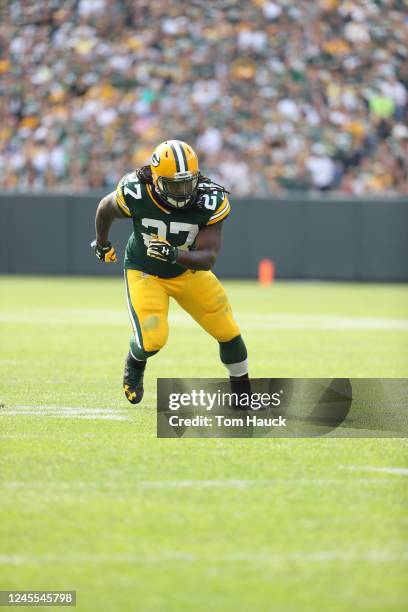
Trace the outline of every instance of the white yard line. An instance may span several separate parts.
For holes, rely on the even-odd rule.
[[[171,551],[153,555],[133,554],[135,553],[77,554],[70,555],[62,554],[26,555],[0,554],[0,565],[31,565],[92,563],[130,563],[149,564],[164,563],[170,561],[211,563],[213,565],[219,563],[266,563],[279,564],[287,562],[318,563],[336,562],[355,563],[367,562],[374,563],[408,562],[408,550],[400,553],[372,550],[360,552],[336,551],[308,551],[249,553],[244,552],[202,555],[183,551]]]
[[[408,468],[399,467],[373,466],[363,466],[349,465],[345,465],[344,468],[354,471],[365,471],[377,473],[381,473],[395,475],[408,476]]]
[[[0,321],[7,322],[32,323],[57,324],[93,324],[91,323],[99,324],[103,321],[106,325],[123,324],[128,324],[128,316],[126,307],[122,310],[83,309],[74,308],[70,309],[43,309],[17,312],[0,313]]]
[[[61,406],[10,406],[0,409],[0,416],[29,416],[40,417],[63,418],[102,420],[129,421],[131,420],[129,415],[116,409],[108,408],[65,407]]]
[[[312,330],[350,330],[363,331],[367,330],[390,331],[408,331],[408,319],[398,318],[347,316],[303,314],[271,313],[260,314],[255,318],[252,314],[238,311],[234,312],[240,323],[251,329],[280,329],[295,330],[299,329]],[[11,313],[0,313],[0,321],[37,324],[80,325],[128,325],[127,313],[124,307],[123,311],[108,311],[88,309],[80,309],[49,311],[40,310],[31,312]],[[171,324],[192,327],[198,325],[185,312],[170,312],[169,319]]]
[[[261,328],[265,326],[269,328],[294,329],[308,329],[341,330],[345,329],[368,330],[393,330],[408,331],[408,319],[402,319],[385,318],[373,317],[363,317],[310,314],[289,314],[281,313],[259,314],[255,321],[253,315],[246,313],[241,314],[237,311],[236,315],[238,320],[244,322],[246,326],[257,328]]]
[[[252,479],[212,480],[179,480],[157,481],[140,481],[139,484],[146,488],[163,488],[172,489],[195,488],[229,488],[244,489],[256,487],[268,487],[272,485],[280,485],[284,484],[293,485],[301,485],[326,486],[350,483],[350,481],[347,477],[337,478],[275,478],[263,480]],[[361,482],[368,483],[367,478],[361,479],[353,479],[352,483]],[[384,479],[376,479],[380,482],[388,482]]]
[[[58,480],[36,481],[13,480],[0,482],[0,490],[41,490],[49,494],[57,493],[63,490],[79,490],[84,489],[88,491],[92,489],[100,491],[119,490],[128,492],[135,491],[139,488],[175,490],[182,489],[236,489],[271,488],[275,486],[318,486],[326,487],[330,486],[363,484],[370,485],[391,485],[392,480],[384,478],[350,478],[346,476],[337,478],[284,478],[280,477],[261,480],[251,479],[243,480],[238,479],[214,480],[167,480],[161,481],[153,480],[149,481],[136,479],[123,485],[123,482],[107,481],[103,483],[83,480]]]
[[[69,418],[87,420],[97,420],[120,421],[129,421],[132,420],[128,417],[117,415],[104,415],[70,414],[72,415],[64,414],[39,414],[35,412],[9,412],[4,416],[26,416],[43,417],[65,419]]]

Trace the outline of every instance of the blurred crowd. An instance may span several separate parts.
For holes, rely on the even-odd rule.
[[[82,191],[94,188],[112,189],[124,173],[147,162],[155,145],[169,137],[185,140],[196,148],[202,170],[237,195],[265,195],[296,190],[332,191],[341,194],[408,194],[408,0],[316,0],[310,3],[287,0],[99,0],[11,0],[1,4],[0,47],[1,118],[0,127],[0,189]]]

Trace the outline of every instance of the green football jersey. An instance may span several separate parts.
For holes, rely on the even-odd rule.
[[[124,268],[139,270],[151,275],[167,278],[175,277],[185,272],[186,268],[177,264],[170,264],[147,256],[146,250],[152,236],[156,235],[167,240],[170,244],[184,250],[194,249],[196,236],[201,228],[224,220],[230,212],[230,205],[226,194],[220,189],[210,183],[204,182],[199,183],[199,192],[196,203],[186,210],[170,210],[163,206],[155,193],[153,186],[140,181],[136,172],[127,173],[119,182],[116,191],[116,201],[121,210],[133,220],[133,232],[128,241],[125,253]]]

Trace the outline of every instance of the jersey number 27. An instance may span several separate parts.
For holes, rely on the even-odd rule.
[[[169,234],[178,234],[185,231],[187,234],[186,241],[177,248],[180,248],[186,250],[193,244],[199,230],[199,226],[196,224],[192,224],[173,221],[169,223]],[[162,238],[167,239],[167,227],[164,221],[147,218],[143,218],[141,221],[142,226],[148,229],[155,229],[154,233]],[[142,232],[145,246],[148,246],[151,239],[151,234]]]

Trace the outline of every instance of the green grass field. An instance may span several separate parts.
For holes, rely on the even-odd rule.
[[[265,611],[408,610],[408,480],[408,444],[404,439],[156,439],[155,394],[157,377],[223,377],[215,342],[173,305],[169,343],[162,352],[150,361],[146,375],[146,395],[142,407],[131,407],[122,395],[121,376],[130,330],[121,279],[1,277],[1,328],[0,491],[0,589],[76,589],[78,611]],[[227,282],[227,288],[250,353],[252,377],[408,377],[408,287],[399,286],[280,282],[267,289],[250,282]]]

